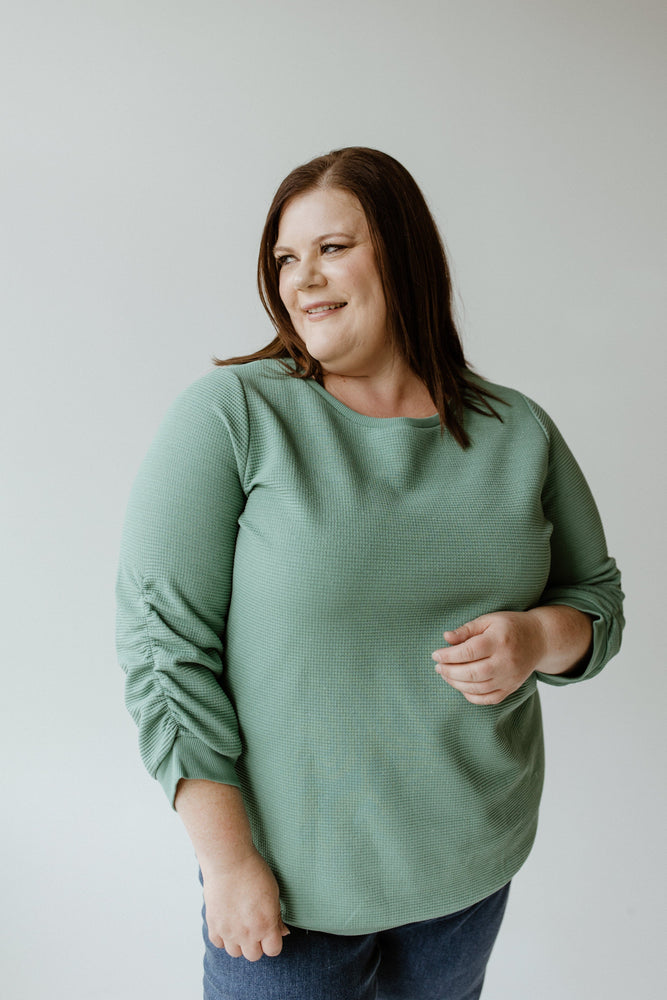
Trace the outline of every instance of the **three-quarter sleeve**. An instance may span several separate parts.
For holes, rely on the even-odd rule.
[[[593,640],[591,652],[585,667],[579,674],[568,676],[537,674],[540,680],[553,685],[563,685],[594,677],[619,650],[624,620],[622,612],[623,594],[620,584],[620,573],[613,558],[609,556],[604,532],[598,511],[589,487],[575,459],[551,418],[533,402],[527,400],[548,441],[548,463],[542,497],[545,515],[552,525],[551,546],[551,566],[548,581],[539,603],[543,605],[568,605],[592,616]]]
[[[248,422],[242,387],[232,373],[217,370],[189,387],[172,405],[139,471],[130,496],[122,540],[117,586],[117,646],[120,663],[126,674],[126,704],[138,727],[141,756],[147,769],[161,783],[172,804],[179,778],[198,778],[239,785],[234,765],[240,752],[238,723],[234,709],[224,690],[224,639],[238,521],[245,503],[243,476],[247,452]]]

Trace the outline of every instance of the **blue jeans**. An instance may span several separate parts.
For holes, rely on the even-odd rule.
[[[487,963],[503,917],[509,890],[509,884],[481,902],[445,917],[360,936],[341,936],[291,927],[280,955],[250,962],[243,958],[230,958],[225,951],[210,944],[204,919],[204,1000],[476,1000],[480,996]]]

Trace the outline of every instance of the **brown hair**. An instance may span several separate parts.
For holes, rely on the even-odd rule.
[[[273,252],[282,211],[291,198],[317,188],[339,188],[356,196],[365,213],[386,300],[388,329],[398,350],[427,387],[439,413],[442,429],[446,428],[463,448],[471,443],[464,427],[464,408],[502,419],[489,401],[499,399],[472,380],[452,314],[452,293],[450,272],[443,244],[422,192],[408,171],[393,156],[365,147],[347,147],[316,158],[292,171],[282,182],[273,199],[262,234],[258,263],[258,283],[260,298],[277,332],[275,340],[254,354],[222,360],[214,359],[216,364],[237,364],[265,358],[292,359],[296,366],[285,365],[287,373],[298,378],[313,378],[322,383],[323,373],[319,362],[311,357],[295,330],[279,293],[278,269]]]

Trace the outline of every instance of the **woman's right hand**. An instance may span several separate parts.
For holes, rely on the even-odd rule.
[[[282,951],[282,939],[289,931],[282,921],[279,898],[279,888],[272,871],[253,845],[249,823],[240,790],[234,786],[207,780],[181,779],[176,789],[175,806],[188,831],[201,867],[209,938],[214,947],[224,948],[232,958],[243,956],[252,962],[264,956],[276,956]]]
[[[256,961],[264,955],[274,957],[281,953],[284,936],[290,933],[281,918],[278,884],[272,872],[260,854],[253,848],[249,854],[229,865],[202,866],[203,888],[209,938],[214,947],[224,948],[231,957],[243,957],[250,961]]]

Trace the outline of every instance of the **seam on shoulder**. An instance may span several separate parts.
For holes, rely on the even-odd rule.
[[[519,393],[520,398],[523,400],[533,417],[540,427],[549,445],[551,442],[551,437],[548,429],[540,414],[536,409],[537,404],[536,404],[528,397],[521,393]]]

